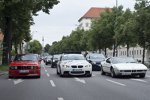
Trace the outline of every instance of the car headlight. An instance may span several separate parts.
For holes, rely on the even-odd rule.
[[[12,69],[16,70],[17,68],[17,66],[11,66],[10,69]]]
[[[87,65],[84,67],[91,67],[91,65]]]
[[[71,66],[66,65],[62,65],[62,67],[69,68]]]

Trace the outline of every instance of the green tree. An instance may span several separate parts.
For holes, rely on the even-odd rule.
[[[145,56],[145,52],[146,48],[149,48],[150,46],[150,37],[149,39],[150,35],[150,20],[149,22],[150,18],[150,2],[147,0],[138,0],[136,4],[135,3],[136,15],[136,19],[135,17],[136,23],[136,34],[138,38],[138,43],[142,48],[143,46],[143,56],[142,63],[144,63],[145,59],[144,60]]]
[[[1,14],[0,23],[1,21],[0,26],[3,30],[5,34],[4,41],[4,45],[3,43],[4,48],[3,53],[3,64],[8,64],[9,60],[10,60],[10,56],[12,43],[12,36],[15,36],[12,34],[21,34],[17,36],[19,36],[20,40],[17,40],[18,41],[13,43],[16,45],[18,44],[16,43],[20,43],[22,42],[21,40],[27,40],[31,38],[29,37],[27,37],[30,32],[30,25],[33,24],[32,16],[34,15],[36,16],[38,15],[37,12],[42,10],[44,12],[48,14],[50,13],[49,9],[52,9],[54,5],[58,4],[60,2],[56,0],[22,0],[5,0],[2,2],[0,2],[0,16]]]
[[[45,48],[44,46],[44,51],[48,53],[49,53],[49,51],[51,47],[49,44],[46,44]]]
[[[42,46],[38,40],[34,40],[31,42],[29,42],[29,48],[30,46],[29,52],[32,53],[41,54],[42,50]]]

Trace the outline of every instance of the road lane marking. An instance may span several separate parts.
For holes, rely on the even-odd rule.
[[[56,87],[56,85],[55,85],[53,80],[50,80],[50,82],[52,86],[52,87]]]
[[[10,81],[12,79],[7,79]]]
[[[91,75],[95,77],[97,75],[93,74]]]
[[[47,70],[44,71],[47,72]]]
[[[126,85],[112,80],[106,79],[108,81],[121,86],[126,86]]]
[[[58,100],[65,100],[61,97],[58,97]]]
[[[86,84],[85,80],[77,78],[75,78],[75,80],[84,84]]]
[[[24,81],[21,79],[17,79],[19,80],[14,80],[14,85],[16,85]]]
[[[148,82],[140,79],[130,79],[132,80],[142,82],[146,83]]]
[[[49,73],[46,73],[48,77],[50,77]]]

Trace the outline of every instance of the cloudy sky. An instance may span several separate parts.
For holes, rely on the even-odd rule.
[[[115,6],[116,4],[116,0],[59,0],[60,2],[59,4],[54,6],[54,8],[50,11],[50,15],[48,15],[42,12],[39,12],[39,16],[34,17],[34,20],[35,24],[31,27],[31,31],[33,38],[34,39],[39,40],[42,44],[42,37],[44,37],[44,45],[47,44],[52,44],[52,42],[61,40],[62,37],[65,36],[69,35],[71,32],[71,31],[75,29],[79,23],[78,24],[78,19],[84,15],[91,7],[110,7],[110,8]],[[118,5],[123,5],[124,7],[124,9],[129,8],[133,10],[134,8],[135,0],[118,0]]]

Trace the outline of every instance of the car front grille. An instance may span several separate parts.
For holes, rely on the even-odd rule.
[[[83,66],[78,66],[78,68],[83,68]]]
[[[71,71],[72,74],[84,74],[84,71]]]
[[[81,65],[78,66],[74,65],[70,67],[75,68],[83,68],[83,66]]]
[[[17,69],[20,70],[26,70],[31,69],[31,66],[17,66]]]
[[[77,68],[77,66],[70,66],[73,68]]]

